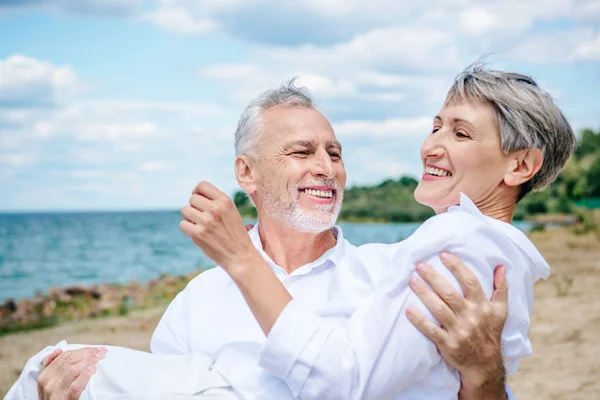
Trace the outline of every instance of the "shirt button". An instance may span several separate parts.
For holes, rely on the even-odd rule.
[[[283,283],[283,284],[285,288],[289,289],[291,287],[291,283],[286,281]]]

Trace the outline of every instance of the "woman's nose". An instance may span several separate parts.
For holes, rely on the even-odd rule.
[[[443,156],[444,152],[444,139],[442,134],[438,130],[438,132],[429,135],[425,140],[421,148],[421,154],[424,159],[429,157],[434,158],[438,158]]]

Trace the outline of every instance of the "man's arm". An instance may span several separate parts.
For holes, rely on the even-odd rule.
[[[415,295],[406,294],[408,281],[398,280],[398,272],[410,271],[410,265],[396,266],[389,280],[396,287],[387,292],[375,293],[351,318],[348,328],[333,325],[306,309],[291,297],[250,243],[241,219],[231,199],[210,184],[204,182],[198,185],[188,207],[181,210],[184,220],[179,227],[211,258],[227,271],[238,286],[264,332],[272,344],[261,364],[270,372],[286,382],[292,391],[307,398],[357,398],[367,394],[380,398],[382,393],[397,393],[412,383],[419,381],[441,359],[434,345],[406,320],[405,308],[409,303],[421,304],[422,312],[426,310]],[[457,254],[470,261],[469,267],[480,272],[491,297],[493,286],[493,273],[488,264],[508,263],[503,251],[499,250],[496,242],[481,232],[473,231],[468,239],[452,241],[465,244]],[[424,261],[437,264],[438,271],[446,269],[433,254]],[[484,248],[488,256],[477,257]],[[409,331],[411,335],[410,341],[404,339]],[[407,262],[412,265],[420,259]],[[481,223],[480,228],[485,229],[486,225]]]
[[[440,328],[416,310],[407,310],[407,317],[422,333],[435,343],[446,362],[461,373],[461,389],[459,395],[459,400],[483,399],[507,399],[507,392],[503,360],[501,348],[501,334],[508,315],[508,289],[505,277],[505,267],[501,266],[497,267],[494,273],[494,291],[491,302],[486,297],[478,280],[458,258],[450,254],[445,254],[441,261],[454,275],[463,289],[464,297],[441,275],[432,268],[418,271],[419,275],[429,284],[430,288],[425,285],[410,285],[414,291],[431,313],[440,321],[447,320],[441,313],[451,313],[456,322]]]
[[[185,341],[186,333],[184,324],[186,319],[185,310],[185,304],[186,288],[176,296],[166,309],[157,326],[151,338],[150,345],[150,352],[160,354],[185,354],[190,353],[190,350],[186,340]]]

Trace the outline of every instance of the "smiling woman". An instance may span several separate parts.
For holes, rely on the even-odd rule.
[[[432,131],[420,148],[424,169],[423,179],[415,191],[416,200],[439,212],[444,211],[450,206],[458,203],[460,192],[466,193],[485,214],[510,223],[516,203],[531,191],[542,189],[554,180],[574,150],[576,139],[569,124],[548,93],[542,91],[532,79],[520,74],[486,70],[476,63],[460,74],[449,92],[443,108],[434,119]]]
[[[472,398],[505,398],[497,364],[477,363],[479,349],[469,345],[466,332],[481,332],[465,311],[479,303],[486,304],[494,291],[494,266],[503,264],[511,293],[508,299],[508,317],[503,328],[485,336],[498,341],[493,350],[502,353],[507,374],[515,373],[520,359],[532,353],[527,334],[533,299],[533,283],[548,276],[551,268],[524,234],[511,225],[515,205],[528,191],[541,189],[554,180],[573,151],[576,141],[571,127],[549,94],[540,89],[532,79],[519,74],[488,70],[475,63],[458,76],[421,149],[424,174],[414,193],[417,201],[434,209],[438,215],[428,220],[410,238],[391,246],[368,244],[350,251],[333,273],[325,309],[316,312],[278,288],[265,268],[251,263],[228,271],[240,289],[268,338],[259,358],[261,367],[285,382],[295,396],[303,398],[374,398],[455,398],[475,387],[468,382],[487,382],[485,392],[471,392]],[[442,251],[454,253],[466,264],[470,273],[454,277],[439,259]],[[459,357],[449,356],[463,345],[467,350]],[[441,283],[443,277],[454,285],[454,289]],[[458,281],[460,280],[466,299],[462,299]],[[444,295],[439,298],[429,288]]]

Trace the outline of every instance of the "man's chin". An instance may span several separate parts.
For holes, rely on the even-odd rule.
[[[337,219],[337,215],[330,214],[322,215],[314,215],[314,212],[310,217],[307,213],[292,221],[290,221],[295,229],[302,232],[313,233],[318,233],[326,231],[330,229],[334,226]]]

